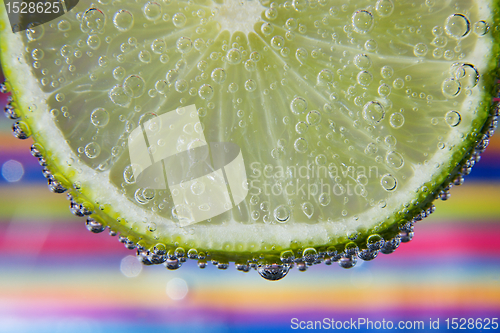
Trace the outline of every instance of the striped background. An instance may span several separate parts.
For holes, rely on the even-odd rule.
[[[208,266],[203,272],[193,263],[187,263],[179,271],[168,271],[163,266],[138,268],[126,265],[133,253],[107,234],[93,235],[87,231],[82,221],[71,216],[65,196],[49,193],[38,162],[29,153],[30,140],[23,141],[15,139],[10,132],[12,122],[2,117],[0,121],[0,167],[10,160],[21,162],[25,173],[18,182],[10,183],[0,174],[0,332],[259,332],[291,331],[291,319],[318,321],[324,318],[339,320],[366,318],[372,321],[390,320],[394,322],[423,320],[425,331],[429,330],[429,320],[440,320],[439,330],[446,331],[446,318],[485,318],[500,317],[500,145],[500,136],[496,136],[463,186],[453,189],[451,201],[437,203],[437,213],[417,225],[415,239],[388,256],[382,255],[373,262],[364,263],[350,270],[341,269],[338,265],[311,267],[305,274],[293,269],[283,281],[275,283],[264,281],[256,272],[240,273],[232,267],[224,272]],[[184,298],[175,297],[183,285],[188,287]],[[5,105],[6,95],[0,95],[0,106]],[[356,331],[368,331],[364,326]]]

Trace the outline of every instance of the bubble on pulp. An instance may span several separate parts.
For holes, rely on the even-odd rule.
[[[104,28],[106,20],[105,14],[100,10],[96,8],[88,8],[82,16],[81,27],[82,32],[88,33],[86,32],[96,33],[100,31]]]
[[[372,64],[372,61],[368,55],[364,54],[359,54],[354,57],[354,64],[357,68],[362,70],[366,70],[370,68]]]
[[[304,122],[300,121],[296,123],[295,129],[298,134],[303,134],[307,131],[308,127],[308,125]]]
[[[452,127],[455,127],[459,125],[461,121],[461,116],[459,112],[455,111],[451,110],[453,111],[448,111],[445,116],[445,120],[448,125]]]
[[[391,87],[384,83],[380,85],[378,89],[379,96],[383,97],[387,97],[389,96],[391,92]]]
[[[271,45],[275,50],[279,50],[283,48],[285,43],[283,37],[279,36],[274,36],[271,40]]]
[[[175,27],[180,28],[184,27],[187,21],[187,20],[186,16],[182,13],[177,13],[173,15],[172,19],[172,23],[173,23]]]
[[[302,212],[309,218],[307,219],[311,219],[314,213],[314,206],[309,202],[303,202],[301,206]]]
[[[396,112],[392,114],[390,118],[390,125],[394,128],[396,129],[401,127],[404,125],[405,119],[403,114],[398,112]]]
[[[176,45],[177,49],[182,53],[187,53],[191,51],[193,45],[191,39],[187,37],[181,37],[177,40]]]
[[[389,174],[386,174],[382,176],[381,181],[381,185],[384,190],[389,191],[394,191],[397,187],[397,181],[395,177]]]
[[[426,44],[422,43],[419,43],[414,46],[414,55],[418,57],[424,57],[428,52],[428,48]]]
[[[159,19],[162,15],[162,9],[160,4],[156,2],[150,1],[145,4],[143,8],[143,12],[145,16],[148,20],[155,21]]]
[[[321,120],[321,114],[320,112],[316,110],[311,110],[306,117],[306,120],[309,125],[314,126],[319,124]]]
[[[4,179],[8,182],[16,182],[22,179],[22,178],[24,174],[24,170],[23,165],[19,162],[15,160],[9,160],[2,164],[1,172]]]
[[[391,166],[397,169],[401,168],[404,164],[404,160],[402,156],[402,155],[397,152],[393,151],[391,151],[387,153],[386,158],[386,162]]]
[[[334,78],[334,75],[332,71],[327,69],[322,69],[318,74],[317,79],[317,83],[320,85],[325,85],[329,83],[332,83]]]
[[[459,95],[461,90],[461,85],[459,81],[452,78],[447,78],[449,79],[444,80],[442,84],[442,93],[447,97],[455,97]]]
[[[113,103],[119,106],[126,107],[130,104],[132,92],[127,88],[121,85],[116,85],[110,90],[109,95],[109,97]]]
[[[292,2],[292,6],[296,11],[301,12],[307,9],[308,5],[308,0],[293,0]]]
[[[228,63],[233,65],[238,64],[241,62],[242,58],[241,53],[238,49],[234,48],[233,48],[228,51],[226,56]]]
[[[321,206],[328,206],[330,204],[331,200],[331,198],[329,194],[327,193],[322,193],[319,197],[319,199],[318,200]]]
[[[199,96],[204,100],[211,100],[214,94],[213,88],[208,84],[204,84],[199,88],[198,92]]]
[[[120,66],[119,66],[114,69],[112,74],[115,79],[120,81],[121,80],[124,78],[125,74],[126,73],[124,68]]]
[[[122,32],[126,32],[132,28],[134,22],[134,18],[132,13],[127,10],[123,9],[116,12],[113,18],[113,23],[116,29],[117,29]]]
[[[391,15],[393,13],[394,9],[394,5],[392,1],[390,0],[378,0],[375,8],[378,15],[382,17],[387,17]]]
[[[225,82],[227,75],[224,69],[220,68],[217,68],[213,70],[211,74],[211,77],[214,83],[221,84]]]
[[[167,282],[166,290],[167,296],[173,300],[180,300],[184,299],[187,295],[189,291],[188,285],[187,284],[185,280],[180,278],[174,278]]]
[[[446,34],[453,38],[458,39],[465,37],[470,31],[470,22],[466,16],[462,14],[453,14],[448,17],[445,22],[444,31],[445,29]]]
[[[283,205],[279,205],[274,211],[274,216],[275,220],[279,223],[286,223],[290,218],[291,211],[290,210],[287,206]]]
[[[101,148],[99,144],[95,142],[91,142],[87,144],[84,149],[84,152],[87,157],[91,159],[97,158],[100,154],[101,152]]]
[[[363,113],[363,117],[368,123],[372,124],[376,124],[383,120],[385,116],[385,112],[383,107],[379,102],[375,101],[370,101],[364,105],[362,113]]]
[[[303,98],[301,97],[297,97],[293,99],[290,105],[291,111],[295,114],[300,115],[298,114],[303,114],[307,109],[308,105],[307,101]]]
[[[372,13],[366,10],[357,10],[352,16],[352,24],[354,28],[355,31],[362,34],[366,34],[367,32],[371,31],[374,25],[374,19]]]
[[[129,92],[130,96],[130,97],[135,98],[142,96],[145,91],[145,82],[143,78],[137,75],[130,75],[125,79],[123,87],[124,87],[125,91]]]
[[[485,35],[489,32],[490,28],[489,24],[482,20],[477,22],[474,25],[474,32],[477,36],[481,37]]]
[[[367,71],[360,71],[357,76],[357,80],[358,84],[359,84],[366,87],[367,85],[368,87],[373,80],[373,78],[372,74]]]
[[[454,75],[455,79],[459,80],[464,89],[470,89],[474,88],[478,84],[480,77],[479,73],[474,65],[470,64],[460,64],[457,66],[452,66],[452,69],[456,69]]]
[[[110,120],[109,114],[105,109],[101,108],[97,108],[96,110],[95,108],[91,114],[91,122],[94,126],[99,127],[105,127],[109,122],[109,118]]]
[[[256,90],[257,85],[256,82],[250,79],[245,82],[245,90],[249,91],[247,92],[252,92]]]
[[[308,52],[303,48],[297,48],[295,55],[297,60],[302,64],[305,63],[308,57]]]
[[[306,139],[304,138],[298,138],[294,143],[294,148],[297,152],[301,153],[305,153],[308,149],[308,143]]]
[[[392,77],[394,73],[394,70],[389,66],[383,66],[381,69],[381,75],[382,77],[387,79]]]

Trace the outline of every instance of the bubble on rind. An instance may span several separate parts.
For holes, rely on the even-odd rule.
[[[276,264],[272,264],[270,265],[259,265],[257,269],[258,273],[265,279],[269,281],[275,281],[279,280],[283,278],[288,274],[290,267],[288,264],[284,264],[280,265]]]

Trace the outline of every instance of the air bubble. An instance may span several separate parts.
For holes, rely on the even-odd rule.
[[[461,121],[461,114],[456,111],[448,111],[445,116],[445,120],[448,125],[452,127],[455,127],[459,125]]]
[[[302,138],[298,138],[294,143],[294,148],[297,152],[301,153],[305,153],[307,151],[308,147],[308,143],[306,139]]]
[[[234,48],[231,48],[227,53],[226,58],[229,64],[236,65],[234,64],[239,64],[241,61],[242,60],[241,53],[238,49]]]
[[[415,56],[420,57],[424,57],[428,52],[428,48],[426,44],[422,43],[419,43],[415,45],[413,51]]]
[[[279,50],[283,48],[285,43],[283,37],[279,36],[274,36],[271,40],[271,48],[272,46],[275,50]]]
[[[397,187],[397,181],[395,177],[389,174],[386,174],[382,176],[381,181],[381,185],[384,190],[389,191],[394,191]]]
[[[94,110],[93,111],[90,118],[93,125],[97,127],[105,127],[109,122],[109,114],[105,109],[101,108],[98,108]]]
[[[391,92],[391,88],[387,84],[383,83],[385,84],[381,84],[378,89],[378,92],[381,97],[387,97],[389,96]]]
[[[386,79],[391,78],[393,76],[394,72],[394,70],[389,66],[383,66],[381,69],[381,76]]]
[[[286,223],[290,218],[290,214],[291,214],[290,210],[287,206],[283,205],[279,205],[274,211],[274,216],[275,220],[279,223]]]
[[[124,107],[126,107],[130,104],[132,92],[130,91],[131,90],[120,85],[116,85],[110,90],[109,95],[109,97],[114,104]]]
[[[162,10],[161,5],[156,2],[150,1],[148,2],[147,2],[143,8],[143,12],[145,16],[148,20],[155,21],[159,19],[162,15]]]
[[[309,202],[303,202],[301,206],[302,212],[309,218],[307,219],[311,219],[314,213],[314,206]]]
[[[374,19],[372,14],[369,11],[365,10],[357,10],[352,16],[352,24],[354,28],[355,31],[361,34],[365,34],[370,31],[373,27],[374,23]]]
[[[317,79],[317,83],[320,85],[325,85],[330,83],[333,82],[334,76],[333,72],[327,69],[322,69],[318,74]]]
[[[250,79],[245,82],[245,90],[249,92],[251,92],[255,91],[257,86],[256,82]]]
[[[489,32],[490,28],[489,24],[482,20],[477,22],[474,25],[474,32],[477,36],[481,37],[485,35]]]
[[[198,95],[204,100],[211,100],[214,94],[213,88],[208,84],[204,84],[199,88],[198,93]]]
[[[376,124],[380,122],[384,117],[385,116],[385,112],[383,107],[380,103],[375,101],[371,101],[364,105],[362,113],[363,113],[363,118],[368,122],[371,124]]]
[[[172,15],[172,22],[176,28],[181,28],[186,25],[187,20],[185,15],[182,13],[175,13],[173,17]]]
[[[98,143],[94,142],[91,142],[86,145],[84,149],[85,154],[88,158],[92,159],[96,158],[100,155],[101,149]]]
[[[363,54],[359,54],[355,56],[354,60],[354,64],[358,69],[362,70],[366,70],[370,68],[372,63],[371,60],[368,55]]]
[[[213,70],[211,74],[211,77],[214,83],[221,84],[225,82],[227,76],[225,70],[221,68],[217,68]]]
[[[81,30],[86,33],[88,32],[95,33],[99,32],[104,28],[106,19],[104,13],[100,10],[96,8],[90,8],[83,14],[81,22]]]
[[[321,120],[321,114],[320,112],[316,110],[311,110],[306,117],[306,120],[309,125],[313,126],[319,124]]]
[[[455,97],[460,94],[461,89],[461,85],[459,81],[452,78],[447,78],[449,79],[444,80],[442,84],[442,93],[447,97]]]
[[[143,94],[145,90],[145,82],[143,78],[137,75],[130,75],[125,79],[123,87],[126,92],[131,92],[129,93],[132,98],[137,98],[143,95]]]
[[[151,46],[151,50],[156,54],[160,54],[164,53],[167,49],[167,47],[165,41],[162,39],[156,39],[152,42]]]
[[[299,134],[303,134],[307,131],[308,127],[308,126],[305,122],[301,121],[299,123],[298,121],[295,127],[297,133]]]
[[[124,32],[130,30],[132,27],[134,22],[134,18],[132,13],[127,10],[121,10],[117,12],[116,12],[113,18],[113,23],[116,28],[120,31]]]
[[[404,115],[398,112],[394,113],[393,113],[390,118],[390,124],[392,127],[397,129],[398,128],[402,127],[405,121]]]
[[[319,196],[318,200],[321,206],[328,206],[330,204],[331,200],[331,198],[329,194],[327,193],[323,193]]]
[[[360,71],[357,76],[357,80],[358,84],[359,84],[366,87],[367,85],[368,87],[373,80],[373,78],[372,74],[367,71]]]
[[[446,19],[444,28],[447,35],[453,38],[458,39],[465,37],[470,31],[470,22],[467,17],[462,14],[453,14]]]
[[[386,162],[391,166],[397,169],[401,168],[404,164],[404,160],[402,156],[398,152],[392,151],[390,152],[388,152],[386,156]]]
[[[176,45],[177,49],[182,53],[187,53],[191,51],[193,45],[191,39],[187,37],[181,37],[177,40]]]
[[[379,16],[383,17],[387,17],[391,15],[393,13],[394,9],[394,5],[391,0],[378,0],[376,4],[376,11]]]
[[[297,97],[293,99],[290,105],[291,111],[295,114],[300,115],[298,114],[302,114],[307,111],[308,104],[304,98],[300,97]]]

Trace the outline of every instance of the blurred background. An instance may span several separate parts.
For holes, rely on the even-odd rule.
[[[83,219],[72,216],[65,194],[58,195],[50,193],[37,160],[30,153],[31,140],[17,140],[11,133],[12,121],[2,116],[0,120],[0,332],[262,332],[291,331],[299,325],[306,328],[308,321],[347,321],[364,318],[373,322],[393,321],[396,326],[401,320],[408,329],[416,321],[423,321],[426,329],[412,329],[421,332],[430,330],[430,319],[436,331],[447,331],[446,319],[457,318],[500,318],[500,141],[497,134],[463,186],[452,188],[450,201],[436,203],[437,212],[417,225],[414,241],[402,245],[393,255],[383,255],[371,262],[359,262],[355,268],[346,271],[336,264],[310,267],[306,273],[293,269],[286,278],[278,282],[264,281],[255,270],[248,273],[237,272],[233,264],[227,271],[219,271],[213,265],[201,270],[191,261],[176,271],[169,271],[163,266],[141,266],[133,253],[106,232],[96,235],[87,231]],[[0,110],[6,105],[7,95],[0,94]],[[355,331],[373,331],[363,326]]]

